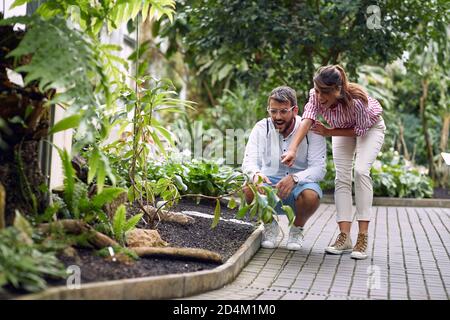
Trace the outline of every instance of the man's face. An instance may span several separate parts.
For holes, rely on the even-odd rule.
[[[269,113],[272,119],[276,129],[282,134],[286,133],[295,117],[298,111],[298,106],[290,106],[289,102],[285,102],[281,103],[273,99],[271,99],[268,107]]]

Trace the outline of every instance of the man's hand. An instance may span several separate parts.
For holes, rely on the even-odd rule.
[[[278,195],[281,199],[285,199],[291,192],[295,185],[295,183],[292,177],[292,176],[289,175],[280,180],[275,186],[278,190],[279,190]]]
[[[293,163],[294,164],[296,156],[296,151],[294,151],[290,149],[288,149],[288,151],[282,154],[281,157],[281,163],[282,163],[288,166],[288,167],[292,167]]]
[[[330,128],[325,127],[320,121],[316,121],[311,130],[312,131],[316,133],[325,137],[331,136]]]

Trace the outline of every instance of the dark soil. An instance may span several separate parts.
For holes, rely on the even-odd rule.
[[[59,255],[60,259],[66,266],[77,265],[81,268],[81,283],[113,280],[190,272],[212,269],[220,264],[195,260],[175,259],[170,257],[160,256],[139,259],[131,264],[122,263],[101,257],[94,251],[86,249],[77,249],[77,254],[73,257]],[[215,229],[211,229],[212,219],[194,217],[195,223],[191,225],[182,225],[175,223],[160,222],[157,228],[163,240],[176,247],[190,247],[207,249],[221,254],[224,262],[233,255],[253,232],[254,226],[223,221],[220,221]],[[193,201],[183,200],[177,207],[172,209],[178,211],[184,210],[197,211],[208,214],[213,214],[214,206],[206,202],[196,205]],[[6,293],[0,293],[0,299],[14,298],[19,292],[11,290]],[[223,218],[233,218],[236,211],[223,207]],[[50,286],[65,285],[65,280],[48,282]]]
[[[205,249],[219,253],[223,257],[224,261],[231,257],[234,253],[250,235],[254,228],[253,226],[246,225],[230,222],[220,221],[215,229],[211,229],[212,219],[198,217],[194,217],[195,221],[194,225],[180,225],[176,223],[161,223],[157,228],[163,240],[169,242],[171,246],[180,247],[188,247]]]

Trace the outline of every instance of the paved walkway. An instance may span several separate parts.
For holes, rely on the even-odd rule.
[[[280,236],[281,243],[278,249],[260,249],[234,282],[223,288],[187,298],[208,300],[217,299],[320,299],[449,299],[450,285],[450,209],[438,208],[373,207],[374,216],[369,231],[369,259],[356,262],[347,255],[339,256],[324,254],[324,248],[335,239],[338,233],[337,225],[335,221],[335,206],[323,204],[307,223],[303,248],[299,251],[290,251],[285,248],[288,233],[287,220],[284,216],[280,217],[282,228],[285,234]],[[355,224],[351,234],[353,241],[357,240]]]

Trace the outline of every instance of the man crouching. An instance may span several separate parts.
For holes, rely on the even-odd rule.
[[[295,163],[290,167],[281,163],[281,155],[287,151],[302,118],[298,114],[296,93],[292,88],[285,86],[274,88],[269,97],[267,109],[269,117],[259,121],[252,130],[246,146],[242,168],[243,172],[248,173],[255,184],[260,180],[265,184],[278,189],[278,196],[282,199],[283,205],[291,206],[296,216],[294,223],[290,230],[286,249],[293,250],[298,250],[302,247],[304,226],[307,221],[319,207],[322,191],[318,183],[326,174],[326,145],[325,138],[310,131],[298,148]],[[274,218],[270,223],[264,225],[264,231],[261,245],[265,248],[276,248],[279,231],[278,224]],[[252,202],[254,195],[250,188],[244,188],[247,204]],[[276,208],[277,213],[283,214],[280,203]]]

